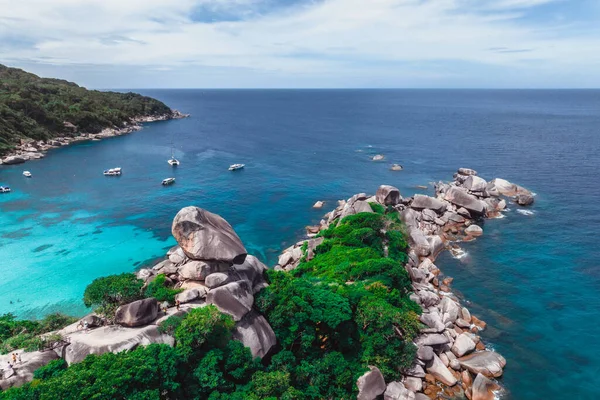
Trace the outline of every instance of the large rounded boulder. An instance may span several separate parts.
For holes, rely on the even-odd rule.
[[[398,204],[402,199],[400,192],[396,187],[388,185],[381,185],[378,189],[376,193],[376,198],[377,202],[383,205],[390,205],[394,206]]]
[[[158,304],[156,298],[146,298],[146,299],[135,301],[131,303],[120,306],[116,311],[114,320],[116,324],[128,327],[135,327],[148,324],[156,319],[158,312]]]
[[[197,207],[189,206],[180,210],[173,221],[172,228],[172,233],[185,254],[191,259],[207,261],[218,261],[239,264],[244,262],[247,252],[240,239],[228,222],[218,215]]]

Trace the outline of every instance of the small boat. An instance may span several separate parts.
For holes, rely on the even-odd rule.
[[[0,186],[0,193],[6,193],[11,192],[11,191],[10,187],[6,186]]]
[[[172,177],[170,178],[163,179],[161,184],[165,186],[173,184],[175,182],[175,178]]]
[[[234,164],[229,166],[229,171],[233,171],[237,170],[242,169],[245,167],[245,164]]]
[[[171,157],[168,161],[169,164],[174,167],[180,165],[180,161],[175,158],[174,155],[174,150],[173,143],[171,143]]]
[[[113,168],[111,169],[105,170],[103,173],[103,175],[108,176],[120,176],[122,172],[122,169],[120,168]]]
[[[23,174],[25,177],[32,177],[32,175],[30,171],[24,171]]]

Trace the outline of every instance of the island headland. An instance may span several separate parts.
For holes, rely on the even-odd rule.
[[[460,168],[451,182],[435,184],[435,198],[419,194],[404,198],[396,187],[382,184],[373,197],[360,192],[326,214],[317,226],[307,227],[308,237],[282,252],[276,266],[270,269],[247,251],[232,227],[222,217],[195,206],[182,209],[172,222],[172,233],[179,244],[167,252],[166,258],[151,268],[94,280],[84,292],[84,302],[95,311],[76,323],[19,341],[3,332],[0,365],[4,367],[0,398],[37,398],[59,393],[65,398],[92,395],[156,398],[260,399],[265,398],[307,399],[311,398],[406,399],[438,399],[466,397],[471,400],[491,400],[502,391],[500,378],[507,362],[500,354],[487,348],[478,334],[487,324],[471,314],[451,289],[452,279],[433,263],[443,250],[457,251],[457,243],[483,235],[483,220],[500,217],[509,200],[526,207],[535,201],[531,192],[500,178],[487,182],[473,170]],[[18,336],[27,331],[24,321],[0,321]],[[12,363],[12,354],[18,354],[21,362]]]
[[[125,93],[91,90],[81,87],[74,83],[58,79],[42,78],[18,69],[0,65],[0,164],[19,164],[29,160],[42,158],[48,150],[73,143],[88,140],[100,140],[104,138],[126,134],[139,130],[142,123],[180,118],[189,116],[171,108],[158,100],[134,93]]]

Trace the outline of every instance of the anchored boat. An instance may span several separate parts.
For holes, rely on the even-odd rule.
[[[10,187],[6,186],[0,186],[0,193],[6,193],[11,192],[11,191]]]
[[[174,155],[174,150],[173,143],[171,143],[171,157],[168,161],[169,164],[174,167],[180,165],[180,161],[175,158]]]
[[[23,174],[24,176],[30,178],[28,177],[32,177],[32,175],[30,171],[24,171]]]
[[[175,182],[175,178],[171,177],[172,178],[167,178],[163,180],[162,181],[162,185],[166,186],[169,185],[173,184]]]
[[[108,176],[120,176],[122,172],[122,169],[120,168],[113,168],[111,169],[105,170],[103,173],[103,175]]]
[[[245,167],[245,164],[234,164],[229,166],[229,171],[233,171],[237,170],[242,169]]]

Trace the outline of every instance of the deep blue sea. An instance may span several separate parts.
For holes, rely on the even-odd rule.
[[[318,221],[324,212],[310,208],[316,200],[326,200],[326,210],[335,207],[335,201],[361,191],[373,193],[381,183],[398,186],[405,197],[423,191],[415,186],[450,178],[458,167],[473,167],[485,178],[502,177],[537,192],[533,215],[522,215],[513,205],[504,219],[486,221],[482,239],[463,245],[469,256],[458,261],[446,254],[437,260],[442,271],[455,278],[453,288],[467,300],[473,313],[489,323],[484,339],[509,360],[503,381],[509,391],[507,399],[597,399],[600,385],[600,247],[597,240],[600,233],[600,91],[445,90],[139,90],[191,115],[188,119],[147,124],[141,132],[97,142],[89,142],[51,151],[45,159],[16,166],[0,166],[0,185],[9,184],[14,192],[0,197],[0,313],[12,312],[21,317],[37,317],[58,310],[74,314],[85,313],[81,300],[84,287],[95,277],[132,270],[161,257],[174,242],[170,235],[171,220],[182,206],[197,205],[224,216],[234,227],[250,251],[272,266],[279,251],[302,236],[304,226]],[[182,163],[177,170],[167,165],[171,140]],[[103,169],[122,166],[123,176],[115,178],[103,177]],[[233,173],[226,168],[235,162],[246,163],[246,169]],[[176,184],[162,188],[161,179],[176,176]],[[390,172],[390,163],[402,163],[405,171]],[[385,154],[385,162],[371,162],[370,155]],[[31,180],[22,176],[23,169],[33,172]]]

